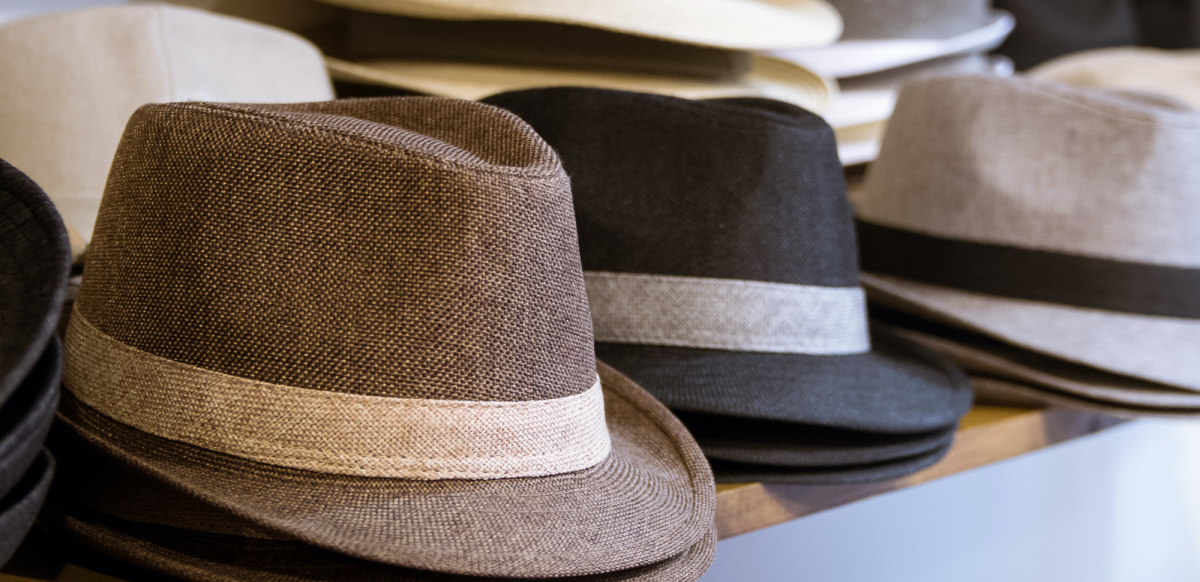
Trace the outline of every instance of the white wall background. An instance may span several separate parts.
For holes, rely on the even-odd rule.
[[[902,491],[898,491],[720,542],[717,559],[702,582],[783,581],[891,582],[1200,582],[1200,423],[1140,421],[1056,447]],[[0,0],[0,22],[40,13],[125,3],[120,0]],[[200,7],[208,0],[189,0]]]

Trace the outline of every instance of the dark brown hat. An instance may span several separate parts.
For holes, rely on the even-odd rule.
[[[525,124],[508,112],[476,103],[433,98],[393,98],[275,106],[184,103],[145,106],[132,116],[113,164],[68,333],[62,420],[79,435],[165,483],[281,537],[387,565],[474,576],[543,577],[589,575],[641,567],[681,555],[710,533],[714,503],[711,474],[695,443],[675,418],[636,385],[596,365],[567,177],[553,151]]]

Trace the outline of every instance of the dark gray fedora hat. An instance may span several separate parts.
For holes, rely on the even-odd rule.
[[[55,331],[65,295],[71,260],[69,244],[65,228],[51,201],[37,184],[13,166],[0,159],[0,323],[0,404],[13,393],[42,356]]]
[[[858,275],[853,223],[831,128],[815,114],[783,103],[758,99],[688,101],[653,95],[595,89],[561,88],[504,93],[484,100],[522,115],[559,153],[571,179],[598,356],[634,379],[675,411],[842,429],[910,438],[952,428],[971,403],[971,390],[962,373],[949,362],[901,338],[869,330]],[[777,446],[768,455],[793,466],[815,463],[828,467],[831,450],[803,441]],[[742,461],[761,462],[766,451],[756,447],[735,457]],[[710,457],[717,451],[711,434],[697,439]],[[906,456],[928,451],[928,441],[910,450],[890,442]],[[747,433],[724,435],[735,441]]]
[[[19,546],[33,524],[42,506],[50,487],[55,465],[53,457],[44,449],[13,489],[0,499],[0,565],[5,564]]]
[[[50,426],[58,402],[62,363],[62,348],[57,338],[52,338],[42,356],[22,383],[0,408],[0,496],[6,495],[22,477],[37,457]]]

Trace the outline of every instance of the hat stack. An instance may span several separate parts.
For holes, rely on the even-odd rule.
[[[823,114],[836,131],[840,159],[846,165],[870,162],[877,154],[886,123],[892,111],[899,86],[904,80],[925,74],[974,73],[1011,74],[1012,66],[1008,59],[984,56],[986,52],[998,46],[1013,28],[1014,22],[1010,13],[992,9],[989,0],[829,0],[843,18],[844,31],[839,41],[829,46],[810,48],[793,48],[771,51],[771,55],[803,66],[823,76],[837,78],[842,90]]]
[[[467,101],[419,97],[348,100],[299,105],[168,104],[143,106],[132,116],[116,154],[66,341],[65,392],[52,445],[65,474],[52,492],[50,520],[94,549],[187,580],[468,580],[502,578],[694,581],[705,571],[715,551],[713,480],[699,448],[680,422],[640,387],[596,359],[567,176],[553,150],[524,122],[500,109]]]
[[[455,98],[478,99],[500,92],[537,87],[568,86],[602,87],[694,98],[741,96],[771,97],[820,112],[837,90],[833,83],[796,64],[753,53],[757,50],[827,44],[836,40],[842,26],[837,14],[824,0],[799,0],[782,4],[752,0],[612,0],[607,2],[479,0],[327,0],[329,4],[346,7],[338,35],[320,34],[335,81]]]
[[[332,88],[319,51],[309,42],[294,34],[255,23],[192,9],[158,5],[135,5],[91,9],[38,16],[0,24],[0,79],[0,152],[0,156],[23,170],[45,189],[66,223],[86,239],[90,238],[110,165],[129,115],[145,103],[195,100],[241,102],[300,102],[332,99]]]
[[[1062,404],[1125,415],[1191,415],[1200,412],[1200,307],[1195,290],[1200,287],[1200,197],[1200,171],[1193,162],[1200,151],[1200,112],[1168,96],[1068,86],[1025,78],[965,76],[922,79],[905,85],[878,159],[871,167],[856,203],[865,287],[887,321],[906,327],[903,334],[951,357],[976,376],[981,396],[1017,401]]]
[[[59,397],[59,384],[62,367],[62,349],[54,335],[64,300],[70,264],[70,249],[65,229],[53,205],[42,190],[24,174],[0,159],[0,566],[8,560],[32,525],[46,495],[54,469],[54,460],[43,449],[43,442],[49,429]]]
[[[868,326],[864,294],[859,285],[853,223],[831,128],[815,114],[784,103],[758,99],[698,101],[600,89],[558,88],[505,93],[485,100],[521,115],[556,149],[572,179],[581,250],[598,356],[637,382],[679,414],[710,459],[719,482],[852,483],[895,478],[932,464],[944,454],[973,395],[957,367],[911,342]]]

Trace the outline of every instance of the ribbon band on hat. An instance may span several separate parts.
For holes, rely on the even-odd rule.
[[[1200,269],[1132,262],[938,237],[861,221],[857,227],[864,271],[991,295],[1143,315],[1193,319],[1200,319]]]
[[[605,419],[603,394],[599,378],[586,392],[557,399],[513,402],[461,401],[382,397],[312,390],[237,377],[162,358],[123,343],[101,332],[76,311],[70,319],[66,342],[70,354],[64,372],[64,384],[80,400],[108,417],[153,435],[268,464],[326,473],[421,480],[450,479],[491,479],[562,474],[594,466],[607,456],[611,447]]]
[[[593,320],[593,331],[596,342],[631,343],[728,350],[823,355],[857,354],[870,351],[864,293],[860,287],[831,287],[710,278],[585,271],[585,282]]]

